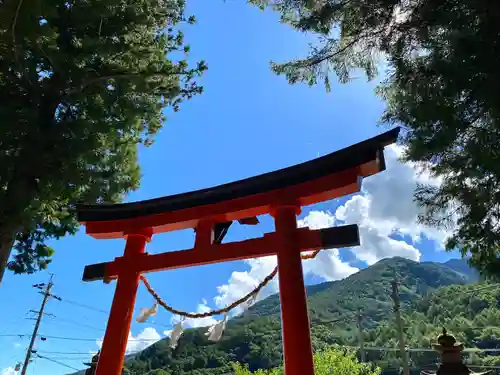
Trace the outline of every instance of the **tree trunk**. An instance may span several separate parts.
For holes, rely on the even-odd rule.
[[[24,170],[20,167],[16,170],[18,174],[11,180],[5,192],[0,198],[0,285],[2,281],[16,236],[25,226],[25,222],[26,218],[23,218],[35,196],[37,191],[37,182],[33,173],[29,169],[31,165],[37,171],[37,166],[30,163],[27,157],[25,164],[18,164],[23,166]],[[23,161],[22,157],[19,161]]]
[[[15,240],[16,232],[14,231],[4,230],[5,228],[0,228],[0,287],[2,282],[5,271],[7,267],[8,262],[11,252]]]
[[[17,159],[13,168],[15,174],[11,179],[4,194],[0,198],[0,286],[2,281],[17,234],[22,231],[26,224],[24,215],[39,192],[39,180],[47,171],[45,165],[33,156],[38,154],[44,156],[51,153],[46,151],[47,145],[52,145],[53,141],[51,137],[58,129],[55,125],[55,113],[61,101],[60,76],[56,72],[51,79],[51,85],[40,105],[38,131],[34,131],[23,140],[23,150]],[[45,138],[39,137],[43,132]]]

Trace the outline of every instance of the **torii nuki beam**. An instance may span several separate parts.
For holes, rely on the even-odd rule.
[[[83,281],[106,280],[118,280],[97,369],[96,375],[121,375],[139,280],[142,273],[272,255],[277,255],[283,333],[284,363],[286,375],[314,375],[308,313],[301,260],[301,252],[319,249],[347,247],[359,245],[358,226],[351,225],[318,230],[297,227],[296,217],[301,211],[301,207],[359,192],[362,179],[385,170],[384,147],[395,142],[400,130],[396,128],[373,138],[308,162],[258,176],[202,190],[133,203],[115,204],[81,205],[77,207],[79,221],[85,225],[87,233],[97,239],[126,238],[124,255],[110,262],[85,266]],[[150,255],[145,252],[145,247],[155,234],[194,227],[197,232],[193,249]],[[257,224],[256,216],[271,214],[275,222],[275,232],[266,234],[262,237],[239,242],[221,243],[230,223],[236,221],[245,224]]]

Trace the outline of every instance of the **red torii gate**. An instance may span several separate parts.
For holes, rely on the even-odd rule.
[[[79,205],[77,209],[79,221],[85,225],[87,234],[98,239],[126,238],[125,254],[111,262],[85,266],[83,281],[118,279],[96,373],[100,375],[121,375],[137,290],[141,273],[272,255],[277,255],[279,276],[284,361],[285,373],[289,375],[314,375],[306,296],[301,261],[301,252],[326,248],[349,247],[359,245],[358,227],[352,225],[316,230],[297,228],[296,216],[300,213],[301,207],[358,192],[363,178],[385,170],[384,147],[395,142],[399,133],[399,127],[352,146],[305,163],[246,179],[202,190],[138,202],[121,204]],[[196,233],[193,249],[150,255],[144,249],[154,234],[194,227]],[[244,224],[256,224],[256,216],[270,213],[275,219],[275,232],[266,234],[262,237],[238,242],[221,244],[221,238],[230,223],[236,220]],[[217,235],[214,241],[214,229]]]

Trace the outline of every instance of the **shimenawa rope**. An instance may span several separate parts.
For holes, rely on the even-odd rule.
[[[145,276],[141,275],[140,278],[146,288],[156,301],[160,305],[165,309],[173,314],[188,318],[204,318],[212,316],[226,314],[233,309],[249,300],[256,295],[275,277],[278,272],[278,267],[276,266],[270,274],[266,276],[258,286],[253,290],[224,308],[201,313],[191,313],[178,310],[168,305],[151,286],[149,282]],[[301,255],[302,260],[314,259],[321,250],[317,250],[309,254]]]

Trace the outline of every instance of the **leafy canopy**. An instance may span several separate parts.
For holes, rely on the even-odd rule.
[[[165,120],[164,110],[169,107],[177,111],[181,102],[203,91],[195,79],[207,68],[202,60],[192,68],[185,59],[189,49],[178,26],[183,23],[194,23],[194,17],[184,16],[184,0],[17,0],[3,2],[0,8],[0,114],[3,124],[0,134],[0,279],[13,245],[17,253],[8,265],[16,273],[32,272],[46,267],[53,252],[46,244],[46,240],[74,233],[79,227],[71,210],[77,202],[95,203],[120,201],[126,193],[138,187],[140,175],[137,159],[137,145],[149,146]]]
[[[271,63],[275,72],[286,77],[290,83],[303,82],[313,85],[321,81],[330,89],[330,78],[333,73],[341,83],[348,82],[357,70],[362,69],[370,80],[374,78],[382,60],[388,65],[387,77],[378,89],[378,94],[386,100],[387,108],[382,119],[382,123],[402,125],[404,129],[402,142],[406,147],[405,160],[423,164],[435,176],[440,176],[442,183],[438,186],[418,186],[414,196],[424,209],[420,219],[427,224],[454,228],[453,234],[446,245],[449,250],[459,248],[464,255],[469,254],[473,263],[489,274],[500,274],[500,104],[498,93],[500,89],[500,5],[499,1],[481,0],[467,1],[457,0],[254,0],[260,7],[271,6],[281,14],[282,21],[290,24],[300,31],[309,31],[319,35],[319,42],[305,58],[280,64]]]
[[[314,373],[317,375],[380,375],[381,369],[377,367],[374,368],[371,364],[359,363],[354,352],[350,350],[343,349],[337,346],[333,346],[325,350],[315,353],[314,358]],[[236,362],[233,366],[235,375],[283,375],[284,372],[282,367],[269,370],[258,370],[255,372],[250,372],[247,367],[237,363]]]

